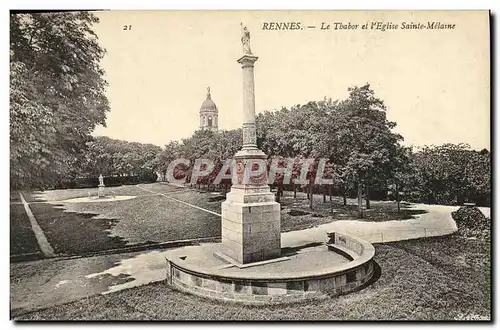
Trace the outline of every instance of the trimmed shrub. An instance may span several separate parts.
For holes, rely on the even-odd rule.
[[[156,173],[151,171],[142,171],[144,172],[140,173],[139,178],[140,182],[147,183],[157,182],[158,177]]]
[[[456,212],[452,212],[452,216],[455,221],[457,225],[459,234],[465,237],[474,237],[485,238],[490,237],[491,231],[491,221],[489,218],[485,217],[478,207],[466,207],[462,206]]]

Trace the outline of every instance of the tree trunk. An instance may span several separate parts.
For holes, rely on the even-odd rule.
[[[293,183],[293,187],[294,199],[296,199],[297,189],[296,185],[297,184]]]
[[[365,187],[365,193],[366,193],[365,197],[366,205],[366,209],[370,209],[370,205],[369,188],[369,184],[366,184]]]
[[[332,202],[332,185],[328,185],[328,189],[329,197],[330,202]]]
[[[399,190],[399,186],[400,185],[396,184],[396,193],[397,209],[398,214],[400,211],[400,201]]]
[[[326,187],[324,187],[323,190],[323,203],[326,203]]]
[[[309,184],[310,197],[309,202],[309,207],[312,211],[313,207],[313,185],[311,181]]]
[[[363,218],[362,200],[362,184],[360,183],[358,183],[358,209],[359,217],[362,218]]]
[[[344,186],[343,191],[343,205],[346,206],[347,204],[347,190]]]
[[[281,191],[281,186],[279,183],[277,186],[277,189],[275,197],[275,201],[279,203],[280,201],[281,193],[280,189]]]

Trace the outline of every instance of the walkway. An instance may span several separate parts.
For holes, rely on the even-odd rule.
[[[32,229],[41,251],[47,257],[51,257],[55,256],[54,251],[47,239],[43,231],[39,225],[29,206],[24,197],[22,193],[19,193],[20,198],[30,222]]]
[[[303,230],[284,233],[282,235],[282,246],[299,246],[314,241],[326,240],[326,232],[339,231],[359,237],[373,243],[380,243],[446,235],[454,232],[458,229],[450,213],[460,208],[455,206],[428,205],[422,204],[414,204],[409,208],[428,211],[427,213],[416,215],[415,219],[403,220],[397,220],[382,222],[369,222],[353,220],[338,221]]]

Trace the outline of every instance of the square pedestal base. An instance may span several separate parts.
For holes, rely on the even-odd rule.
[[[222,203],[222,252],[233,258],[242,264],[267,260],[280,257],[281,251],[281,247],[280,208],[280,204],[274,201],[274,194],[270,192],[268,186],[258,192],[253,192],[243,189],[233,189],[227,195],[226,201]]]
[[[104,188],[106,186],[103,186],[99,185],[98,188],[98,197],[101,198],[105,197],[105,193]]]

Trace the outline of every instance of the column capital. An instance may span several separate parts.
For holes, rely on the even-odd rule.
[[[258,58],[257,56],[249,55],[245,54],[247,55],[244,55],[236,61],[242,65],[242,67],[249,66],[253,66],[255,62],[256,62]]]

